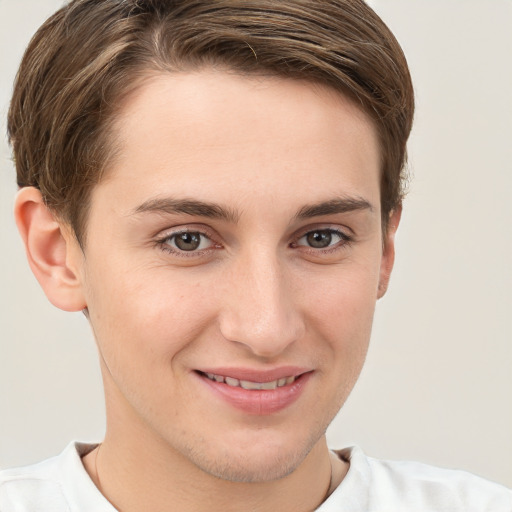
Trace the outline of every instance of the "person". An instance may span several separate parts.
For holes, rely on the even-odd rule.
[[[391,32],[364,2],[357,0],[251,0],[247,1],[73,0],[56,13],[40,29],[26,51],[15,86],[8,125],[20,189],[14,211],[31,268],[51,303],[66,311],[84,311],[96,338],[105,391],[108,430],[101,444],[72,443],[60,456],[31,467],[2,471],[0,478],[0,510],[74,511],[215,510],[349,511],[406,510],[511,510],[512,494],[507,489],[469,474],[412,463],[393,463],[372,459],[357,448],[329,451],[324,431],[347,398],[361,371],[370,337],[375,302],[385,294],[394,261],[394,238],[401,216],[407,139],[411,130],[414,105],[412,85],[404,55]]]

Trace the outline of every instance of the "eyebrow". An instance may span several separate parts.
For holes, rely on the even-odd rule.
[[[213,203],[187,199],[163,198],[154,198],[146,201],[139,206],[132,212],[133,214],[144,213],[184,214],[228,221],[234,223],[238,222],[239,215],[236,211]]]
[[[180,214],[223,220],[234,223],[238,222],[240,215],[237,211],[217,204],[197,200],[169,198],[154,198],[146,201],[133,210],[132,214],[147,213]],[[368,210],[373,213],[374,208],[368,201],[362,198],[355,197],[342,197],[304,206],[298,210],[294,217],[297,219],[302,220],[324,215],[340,214],[360,210]]]
[[[342,197],[322,202],[305,206],[299,209],[294,217],[301,220],[324,215],[348,213],[353,211],[364,210],[374,211],[373,206],[365,199],[357,197]]]

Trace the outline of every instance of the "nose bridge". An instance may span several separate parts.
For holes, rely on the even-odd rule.
[[[246,345],[256,356],[271,358],[280,354],[292,343],[301,336],[304,327],[288,281],[288,273],[276,252],[268,248],[262,248],[240,258],[232,268],[227,283],[230,298],[226,302],[221,318],[221,331],[226,339]]]

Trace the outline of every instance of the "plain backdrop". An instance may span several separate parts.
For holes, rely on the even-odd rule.
[[[370,354],[358,385],[327,433],[331,447],[359,444],[371,456],[396,459],[415,459],[442,466],[462,468],[512,487],[512,200],[512,12],[511,0],[376,0],[371,3],[396,34],[409,60],[417,94],[416,123],[410,143],[410,166],[414,175],[398,235],[396,266],[388,295],[378,304]],[[42,21],[62,4],[61,0],[0,0],[0,114],[1,120],[0,191],[0,467],[29,463],[58,453],[71,440],[101,440],[104,429],[103,398],[94,342],[82,314],[62,313],[48,303],[29,270],[13,223],[12,206],[16,190],[14,172],[5,136],[5,119],[13,78],[27,41]]]

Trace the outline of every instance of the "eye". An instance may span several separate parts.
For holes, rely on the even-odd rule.
[[[160,243],[164,249],[182,252],[191,252],[205,250],[211,247],[213,243],[205,234],[195,231],[182,231],[184,232],[175,233],[163,239]]]
[[[341,243],[346,243],[350,241],[350,237],[349,237],[340,231],[333,229],[319,229],[310,231],[297,240],[296,245],[299,246],[305,246],[317,249],[324,249],[336,246]]]

